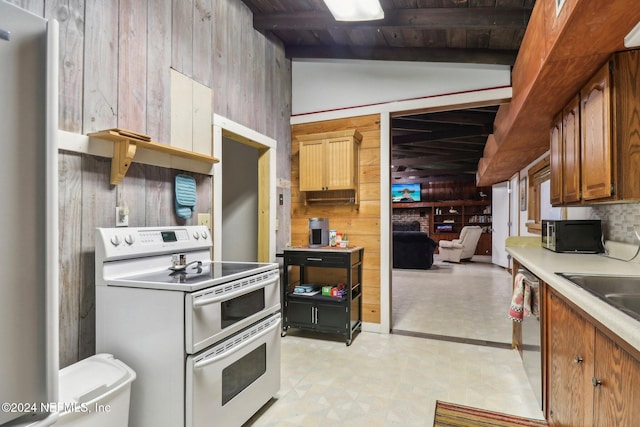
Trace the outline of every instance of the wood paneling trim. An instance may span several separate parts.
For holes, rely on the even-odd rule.
[[[119,27],[118,23],[119,11],[109,2],[85,2],[85,22],[84,69],[84,95],[82,100],[73,100],[77,102],[83,102],[83,133],[117,127],[118,109],[118,67],[119,57],[117,32],[112,30]]]
[[[171,2],[164,0],[148,0],[148,11],[146,67],[147,76],[146,81],[147,87],[146,110],[147,115],[146,120],[147,127],[144,133],[149,135],[155,140],[169,143],[171,136],[171,104],[166,100],[170,93],[170,76],[169,71],[171,66],[172,46],[171,28],[172,22],[172,9]]]
[[[82,260],[75,251],[70,251],[69,248],[81,248],[81,241],[82,207],[79,201],[82,185],[81,179],[82,161],[80,156],[63,154],[59,158],[59,245],[60,263],[59,316],[60,332],[59,336],[60,358],[60,367],[62,368],[71,364],[79,359],[78,345],[79,341],[80,297],[84,275],[82,273]]]
[[[119,0],[119,7],[118,33],[119,43],[118,80],[118,126],[138,132],[145,132],[147,126],[146,122],[147,88],[147,62],[143,60],[147,52],[147,3],[136,0]]]
[[[59,114],[59,128],[68,131],[78,133],[82,132],[82,102],[76,101],[82,99],[83,93],[83,81],[84,65],[83,61],[85,0],[50,0],[46,2],[45,19],[57,19],[59,23],[59,87],[60,91]]]

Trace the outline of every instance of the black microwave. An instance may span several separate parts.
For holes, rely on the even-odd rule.
[[[601,253],[604,251],[602,241],[602,225],[600,220],[542,220],[542,246],[547,249],[557,252],[570,253]]]

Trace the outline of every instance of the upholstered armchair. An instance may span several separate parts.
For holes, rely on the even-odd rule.
[[[482,228],[479,226],[466,226],[462,228],[459,239],[455,239],[451,241],[445,240],[439,240],[439,252],[441,260],[458,263],[462,260],[471,259],[474,254],[480,237],[482,233]]]

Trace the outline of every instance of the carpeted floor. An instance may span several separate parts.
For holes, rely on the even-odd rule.
[[[489,427],[529,426],[536,427],[547,426],[545,421],[519,417],[455,404],[441,401],[437,401],[435,410],[434,427],[472,427],[476,426]]]

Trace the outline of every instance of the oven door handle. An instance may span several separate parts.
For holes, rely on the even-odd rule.
[[[270,333],[274,330],[280,328],[280,322],[276,322],[259,333],[253,336],[245,342],[241,343],[236,347],[231,348],[229,351],[226,351],[218,356],[208,357],[198,361],[193,365],[194,370],[202,368],[219,361],[232,355],[239,350],[249,345],[257,340],[261,337]]]
[[[200,298],[194,299],[192,304],[194,309],[222,301],[231,299],[248,292],[271,285],[279,280],[279,275],[275,275],[272,279],[262,280],[255,284],[238,290],[227,294],[218,295],[210,298]]]

